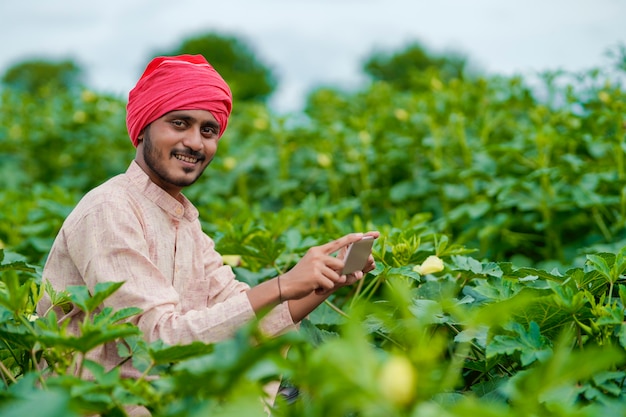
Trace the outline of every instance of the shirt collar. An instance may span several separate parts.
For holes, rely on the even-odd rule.
[[[142,194],[172,216],[176,218],[185,218],[190,221],[194,221],[198,218],[199,212],[187,198],[181,194],[181,201],[173,197],[160,187],[153,183],[149,177],[137,163],[133,160],[125,173],[129,178],[135,187],[137,187]]]

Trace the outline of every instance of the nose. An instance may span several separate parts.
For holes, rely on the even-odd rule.
[[[194,151],[200,151],[203,146],[203,139],[200,131],[196,130],[190,130],[187,135],[186,134],[182,144]]]

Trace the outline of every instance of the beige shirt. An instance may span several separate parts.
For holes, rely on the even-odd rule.
[[[54,243],[43,271],[43,279],[48,280],[57,291],[71,285],[86,285],[91,291],[97,283],[109,281],[123,281],[121,288],[105,301],[103,305],[119,309],[125,307],[138,307],[144,311],[132,320],[140,328],[148,342],[161,340],[168,344],[185,344],[196,340],[208,343],[221,341],[231,336],[241,326],[254,318],[255,314],[245,292],[249,288],[247,284],[237,281],[231,268],[223,263],[220,255],[215,251],[214,243],[201,229],[197,209],[184,197],[179,201],[154,184],[140,167],[134,161],[125,173],[115,177],[88,193],[67,218]],[[293,323],[287,304],[283,303],[272,310],[261,322],[262,329],[271,336],[289,328]],[[115,345],[110,344],[97,349],[88,355],[108,369],[120,363]],[[129,361],[121,367],[123,375],[131,377],[138,376]],[[75,331],[82,314],[75,309],[67,315],[73,320],[71,328]],[[40,315],[50,308],[50,300],[46,295],[37,308]]]

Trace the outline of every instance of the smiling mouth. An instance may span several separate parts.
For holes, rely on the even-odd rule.
[[[194,157],[186,155],[177,154],[173,154],[175,158],[184,162],[196,164],[199,160],[199,158]]]

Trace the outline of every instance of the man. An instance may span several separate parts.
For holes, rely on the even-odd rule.
[[[91,291],[98,282],[123,281],[124,285],[103,303],[113,308],[138,307],[143,311],[133,320],[149,342],[160,339],[169,344],[182,344],[198,341],[213,343],[227,338],[259,312],[271,308],[261,322],[262,329],[270,335],[282,332],[301,320],[338,288],[354,283],[376,266],[371,256],[363,270],[347,276],[340,274],[344,261],[332,254],[363,237],[360,233],[350,234],[318,247],[311,248],[291,270],[252,288],[236,280],[231,268],[223,263],[210,238],[202,232],[196,208],[180,192],[197,180],[216,154],[219,141],[226,128],[232,105],[232,97],[228,85],[202,56],[183,55],[172,57],[159,57],[150,62],[137,84],[130,93],[127,109],[127,124],[129,135],[136,149],[136,156],[126,172],[113,178],[88,193],[67,218],[54,243],[43,271],[43,279],[49,281],[57,291],[71,285],[86,285]],[[105,345],[91,352],[89,357],[109,369],[122,363],[114,345]],[[75,308],[61,319],[71,319],[70,329],[77,329],[82,315]],[[128,361],[121,366],[122,375],[129,377],[140,376]],[[50,298],[45,297],[37,308],[41,315],[51,307]],[[378,237],[378,232],[368,232],[369,236]]]

